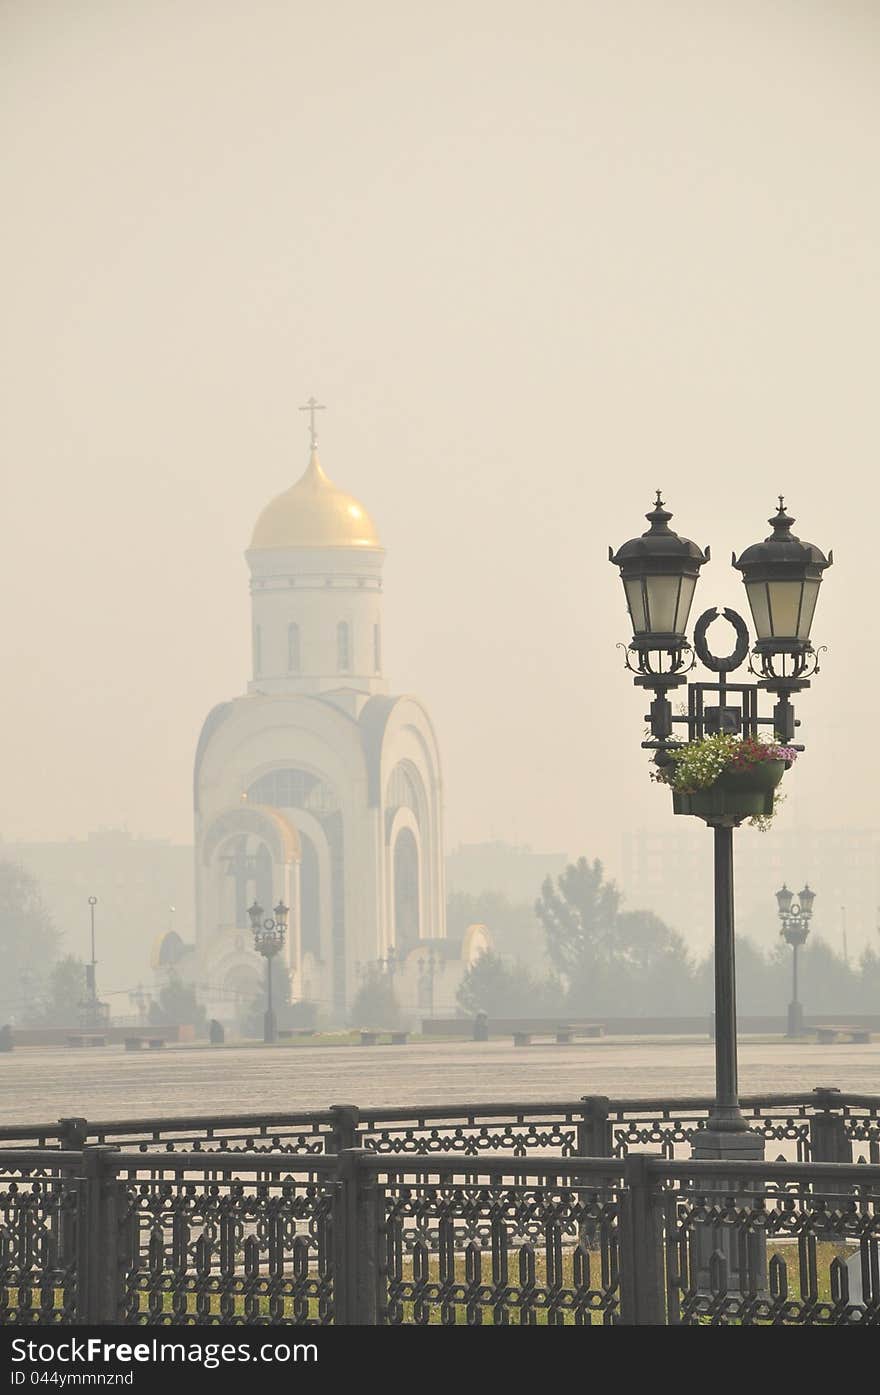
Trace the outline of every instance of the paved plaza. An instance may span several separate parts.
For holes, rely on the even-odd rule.
[[[171,1047],[160,1053],[132,1054],[117,1046],[74,1052],[58,1048],[21,1049],[0,1058],[0,1122],[45,1122],[67,1115],[82,1115],[94,1119],[252,1111],[320,1109],[337,1102],[390,1107],[452,1102],[573,1100],[584,1094],[606,1094],[615,1098],[655,1098],[713,1094],[714,1056],[710,1041],[581,1043],[567,1047],[550,1044],[518,1049],[501,1040],[482,1044],[459,1042],[387,1046]],[[792,1093],[832,1084],[848,1092],[880,1092],[880,1044],[823,1046],[745,1040],[739,1046],[741,1093]]]

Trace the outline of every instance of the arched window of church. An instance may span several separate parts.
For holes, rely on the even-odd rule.
[[[300,628],[298,624],[292,622],[288,627],[288,670],[292,673],[299,673],[301,668]]]
[[[262,670],[261,639],[261,626],[255,625],[253,635],[253,653],[254,671],[255,677],[259,677]]]
[[[351,666],[351,657],[350,628],[348,622],[340,621],[337,626],[337,667],[340,672],[350,671]]]
[[[380,627],[377,622],[373,628],[374,672],[381,673],[381,638]]]
[[[395,936],[398,955],[403,955],[413,948],[420,938],[419,908],[419,880],[418,849],[415,837],[409,828],[402,828],[394,845],[394,884]]]

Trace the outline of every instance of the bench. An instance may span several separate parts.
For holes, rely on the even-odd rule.
[[[106,1038],[102,1035],[79,1034],[75,1035],[72,1034],[67,1036],[67,1045],[70,1047],[104,1047],[106,1044]]]
[[[575,1037],[601,1038],[604,1034],[604,1024],[584,1024],[576,1026],[561,1024],[555,1034],[555,1040],[558,1045],[570,1045]],[[513,1034],[513,1044],[517,1047],[526,1047],[531,1045],[535,1035],[545,1035],[524,1031],[518,1031]]]
[[[124,1038],[125,1051],[137,1051],[141,1050],[145,1041],[150,1049],[159,1049],[164,1047],[166,1043],[164,1037],[155,1037],[133,1036]]]
[[[376,1045],[381,1037],[388,1037],[384,1044],[397,1045],[407,1045],[409,1035],[408,1031],[398,1031],[360,1030],[360,1036],[361,1046],[368,1046]]]
[[[871,1043],[871,1032],[869,1028],[858,1026],[816,1026],[817,1040],[819,1044],[833,1044],[844,1041],[848,1041],[852,1043]]]

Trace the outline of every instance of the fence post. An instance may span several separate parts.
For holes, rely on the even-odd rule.
[[[610,1107],[610,1099],[604,1095],[580,1097],[584,1108],[582,1117],[577,1126],[577,1155],[588,1157],[612,1157],[612,1127],[609,1119]]]
[[[88,1122],[86,1118],[77,1116],[60,1118],[58,1122],[60,1129],[59,1147],[66,1151],[80,1151],[85,1147],[88,1134]]]
[[[329,1152],[338,1155],[347,1150],[357,1148],[360,1142],[358,1131],[358,1125],[360,1116],[358,1106],[352,1105],[331,1105],[329,1111],[333,1117],[331,1128]]]
[[[842,1112],[838,1112],[840,1090],[835,1087],[816,1087],[813,1091],[818,1112],[811,1115],[809,1119],[811,1162],[839,1162],[852,1163],[852,1145],[846,1134],[845,1121]]]
[[[338,1154],[336,1201],[334,1220],[334,1313],[336,1325],[378,1325],[379,1238],[378,1188],[375,1177],[362,1164],[375,1156],[364,1149],[350,1147]]]
[[[620,1195],[619,1228],[620,1321],[626,1325],[664,1325],[666,1321],[664,1279],[664,1262],[659,1195],[652,1176],[652,1162],[663,1160],[660,1153],[630,1154],[624,1161],[624,1185]]]
[[[79,1196],[77,1222],[77,1316],[80,1323],[93,1325],[119,1322],[119,1286],[120,1266],[118,1248],[118,1215],[117,1146],[97,1145],[83,1149],[81,1172],[76,1181]]]

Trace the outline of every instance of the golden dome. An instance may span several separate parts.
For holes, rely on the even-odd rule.
[[[363,506],[352,496],[338,489],[328,478],[321,467],[317,451],[313,448],[307,470],[294,485],[271,501],[262,512],[255,527],[250,547],[256,549],[303,547],[313,548],[334,547],[362,547],[375,548],[380,546],[375,524]]]

